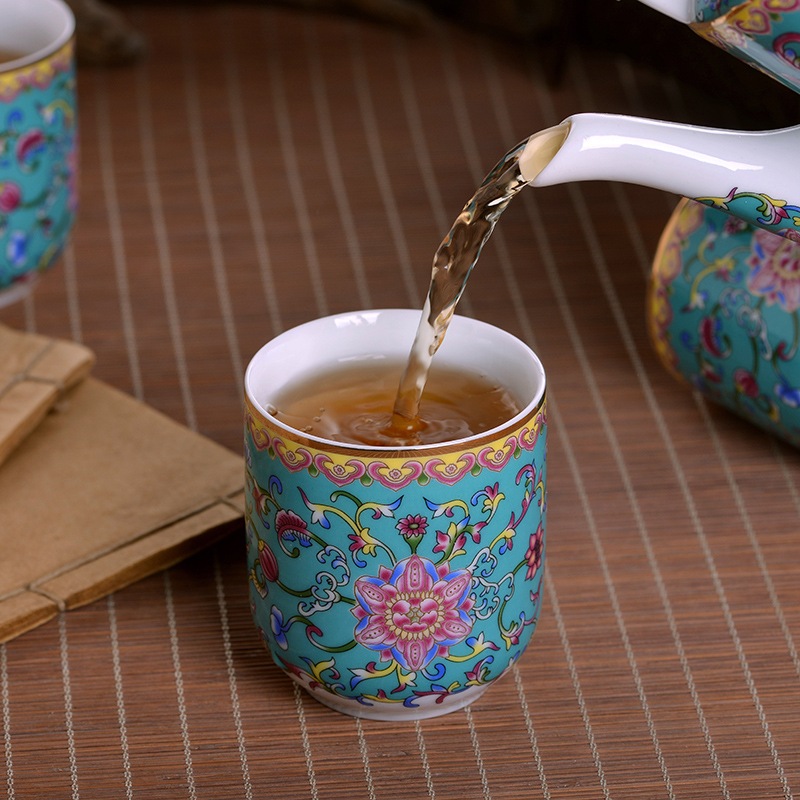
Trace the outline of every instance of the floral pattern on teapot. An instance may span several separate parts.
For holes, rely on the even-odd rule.
[[[698,34],[740,59],[771,76],[796,91],[800,91],[800,0],[751,0],[741,3],[734,3],[731,10],[727,10],[726,3],[721,3],[717,2],[700,3],[697,12],[698,22],[692,26]]]
[[[717,402],[795,445],[800,447],[800,243],[789,236],[779,236],[751,225],[716,209],[684,199],[664,232],[654,265],[648,301],[649,328],[656,351],[669,370]]]
[[[789,204],[786,200],[775,199],[763,193],[740,191],[736,186],[724,197],[704,197],[696,198],[697,201],[731,214],[740,219],[784,237],[800,242],[800,207]]]

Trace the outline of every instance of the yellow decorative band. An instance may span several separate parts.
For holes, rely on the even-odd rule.
[[[513,458],[519,457],[522,451],[533,451],[546,425],[546,401],[545,397],[521,426],[503,430],[490,437],[476,439],[472,447],[466,449],[461,445],[450,445],[422,450],[394,451],[390,457],[380,450],[358,450],[336,445],[320,450],[317,443],[299,434],[294,438],[289,438],[284,430],[273,425],[246,399],[245,422],[256,450],[269,452],[270,456],[278,459],[290,473],[304,470],[323,475],[340,487],[362,480],[374,480],[389,488],[399,490],[416,481],[425,482],[432,480],[452,486],[467,475],[477,475],[484,469],[499,471]]]
[[[23,91],[31,89],[44,89],[48,88],[55,76],[68,71],[72,64],[74,49],[74,37],[52,54],[34,63],[4,72],[0,72],[0,102],[11,102]]]

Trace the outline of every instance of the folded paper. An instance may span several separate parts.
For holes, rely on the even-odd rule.
[[[88,375],[95,360],[92,351],[79,344],[35,334],[19,332],[0,325],[0,465],[35,428],[62,395]]]
[[[61,395],[61,400],[0,466],[0,641],[6,641],[65,610],[88,603],[189,556],[243,524],[243,465],[241,457],[104,383],[89,377]]]

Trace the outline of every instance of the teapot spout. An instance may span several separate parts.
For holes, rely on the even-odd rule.
[[[800,126],[764,132],[744,132],[700,127],[627,116],[588,113],[570,116],[559,125],[533,135],[520,153],[519,166],[523,179],[534,188],[584,180],[609,180],[639,184],[685,196],[721,209],[751,223],[785,235],[790,231],[800,238]]]

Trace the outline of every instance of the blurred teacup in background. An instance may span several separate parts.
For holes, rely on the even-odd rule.
[[[73,225],[77,203],[76,185],[78,148],[74,48],[75,21],[72,12],[62,0],[1,0],[0,5],[0,308],[25,297],[32,289],[40,275],[51,266],[63,249]]]

